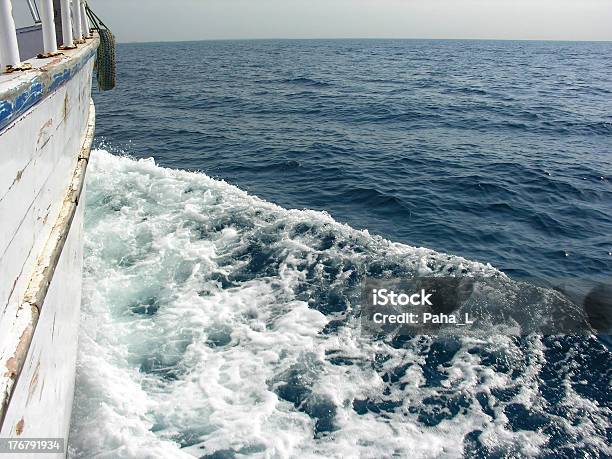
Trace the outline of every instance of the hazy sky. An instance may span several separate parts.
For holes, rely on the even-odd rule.
[[[612,0],[90,0],[90,5],[114,31],[119,41],[154,41],[235,38],[341,38],[345,37],[382,38],[479,38],[506,39],[601,40],[612,40]]]

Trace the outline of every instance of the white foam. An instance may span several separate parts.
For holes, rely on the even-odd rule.
[[[88,178],[84,298],[77,385],[70,448],[72,457],[168,458],[202,456],[221,451],[265,457],[388,457],[394,454],[413,457],[461,457],[466,435],[480,429],[482,443],[491,448],[531,455],[541,450],[548,436],[540,432],[513,431],[508,427],[501,402],[491,408],[496,416],[489,416],[473,398],[475,392],[504,388],[512,382],[507,374],[483,365],[478,356],[468,352],[474,345],[497,351],[522,366],[526,357],[510,338],[463,340],[457,353],[442,371],[449,377],[439,386],[427,386],[424,372],[425,356],[432,339],[415,340],[402,350],[361,336],[357,317],[350,320],[335,333],[320,333],[335,316],[320,312],[312,303],[321,285],[328,290],[347,282],[352,272],[375,260],[400,265],[419,274],[443,274],[452,270],[507,278],[488,265],[388,241],[334,221],[328,214],[307,210],[287,210],[258,199],[229,184],[199,174],[160,168],[151,160],[135,160],[98,150],[93,152]],[[334,431],[315,435],[316,418],[277,394],[295,368],[300,387],[309,390],[309,403],[335,407]],[[468,407],[431,427],[419,421],[419,412],[432,408],[425,401],[443,395],[472,399]],[[353,405],[354,400],[397,401],[401,405],[390,412],[358,414]],[[533,403],[538,384],[536,366],[532,373],[523,370],[523,389],[516,400]],[[405,365],[405,372],[394,385],[387,385],[381,374]],[[327,355],[337,355],[355,364],[332,365]],[[324,235],[331,235],[336,242],[329,248],[318,248]],[[536,339],[532,351],[537,362],[542,349]],[[375,369],[374,355],[385,355],[387,360]],[[337,273],[328,279],[331,264]]]

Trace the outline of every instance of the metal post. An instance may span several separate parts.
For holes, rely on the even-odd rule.
[[[42,0],[41,2],[42,12],[41,10],[44,51],[45,54],[57,53],[57,46],[55,32],[55,20],[53,8],[53,0]]]
[[[69,48],[74,47],[74,43],[72,27],[72,21],[70,9],[70,0],[61,0],[62,31],[63,42],[63,46]]]
[[[55,25],[56,43],[58,47],[63,44],[62,31],[62,25],[61,4],[60,0],[53,0],[53,6],[55,21]]]
[[[90,36],[89,32],[89,28],[87,22],[87,16],[85,10],[85,2],[81,1],[80,0],[81,21],[81,22],[83,37],[88,37]]]
[[[74,32],[74,38],[76,42],[81,42],[83,34],[82,32],[81,17],[80,0],[72,0],[72,12]]]
[[[12,13],[12,5],[10,0],[0,0],[0,72],[3,72],[7,66],[17,67],[20,63],[19,49],[18,47],[15,23]]]

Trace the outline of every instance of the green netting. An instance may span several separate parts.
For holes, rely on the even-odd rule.
[[[112,33],[107,29],[99,29],[98,31],[100,39],[100,43],[97,54],[97,77],[99,89],[103,91],[110,90],[114,88],[116,84],[116,72],[115,49],[115,39]]]
[[[112,90],[116,84],[116,65],[115,42],[115,38],[111,31],[95,13],[86,5],[85,7],[86,13],[94,29],[98,31],[100,42],[97,53],[97,59],[96,63],[98,86],[101,91]]]

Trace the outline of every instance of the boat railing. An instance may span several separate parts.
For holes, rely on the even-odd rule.
[[[40,14],[38,10],[38,6],[34,0],[26,0],[30,13],[35,24],[40,24],[41,22],[40,18]]]
[[[81,43],[90,36],[90,27],[89,20],[85,11],[87,2],[83,0],[26,0],[35,23],[42,26],[42,39],[43,51],[39,57],[51,57],[58,54],[58,40],[56,36],[56,22],[61,23],[62,37],[62,49],[70,49]],[[13,15],[12,0],[0,0],[0,74],[28,68],[23,66],[19,40],[20,32],[32,28],[17,29]],[[60,17],[56,18],[54,12],[59,9]],[[59,8],[54,8],[54,4],[59,4]],[[28,59],[35,56],[24,56]]]

